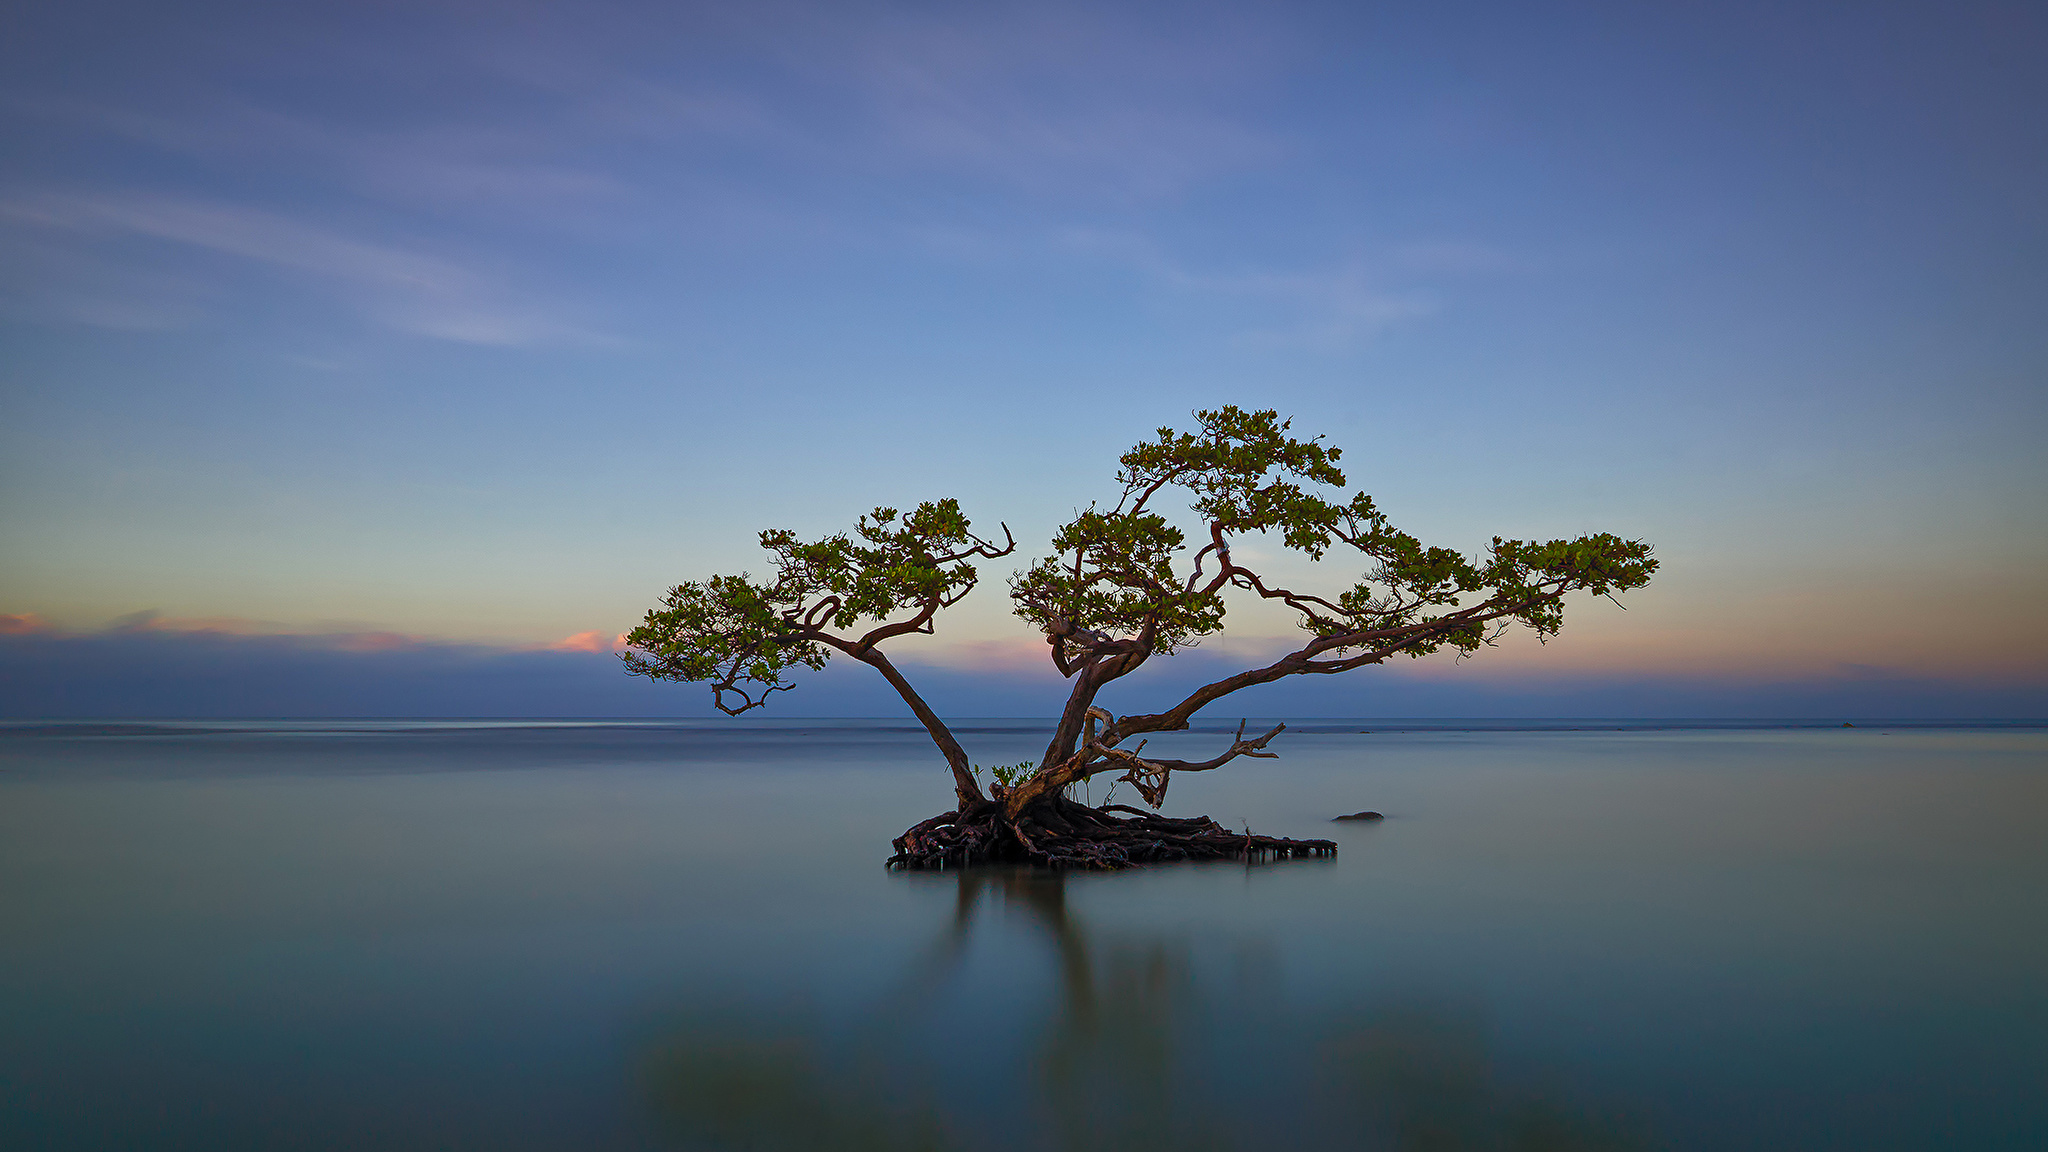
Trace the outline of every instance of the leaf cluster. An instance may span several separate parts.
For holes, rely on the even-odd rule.
[[[1014,787],[1032,775],[1035,769],[1035,763],[1031,761],[1024,761],[1011,765],[994,765],[989,770],[995,780],[1006,788]],[[978,778],[982,769],[977,765],[972,769]]]
[[[1170,653],[1222,628],[1225,590],[1247,590],[1295,608],[1318,656],[1402,638],[1401,649],[1418,656],[1447,645],[1467,652],[1488,640],[1489,621],[1517,619],[1547,637],[1563,622],[1558,598],[1575,588],[1604,593],[1640,587],[1657,568],[1647,545],[1604,534],[1540,543],[1496,538],[1489,553],[1478,558],[1427,545],[1395,527],[1363,492],[1342,500],[1322,493],[1345,484],[1340,450],[1316,439],[1296,439],[1276,412],[1224,408],[1196,412],[1197,431],[1165,429],[1120,457],[1121,497],[1112,509],[1092,505],[1062,527],[1053,540],[1054,553],[1013,578],[1010,588],[1017,614],[1049,634],[1063,670],[1092,655]],[[1285,547],[1319,561],[1334,547],[1348,546],[1370,565],[1363,579],[1330,598],[1269,586],[1260,574],[1232,560],[1231,541],[1249,533],[1277,535]],[[1188,558],[1188,536],[1152,506],[1155,496],[1176,488],[1209,536]]]
[[[664,680],[713,683],[719,708],[733,714],[761,705],[769,693],[788,689],[785,673],[797,667],[822,668],[833,648],[857,656],[886,636],[929,631],[932,615],[968,594],[979,577],[969,558],[1004,554],[974,534],[956,499],[923,503],[907,514],[883,506],[860,518],[854,530],[807,542],[785,528],[761,532],[758,540],[774,559],[775,575],[763,582],[744,574],[676,585],[628,636],[622,659],[629,673]],[[872,626],[865,635],[850,637],[833,634],[863,627]],[[890,622],[907,610],[912,616]],[[729,707],[728,693],[740,703]]]
[[[715,681],[718,706],[732,713],[746,710],[726,708],[726,692],[736,692],[749,708],[764,701],[766,692],[787,689],[784,673],[797,665],[820,670],[826,663],[828,651],[785,619],[774,588],[759,584],[744,574],[736,576],[713,575],[704,581],[676,585],[626,638],[627,649],[620,656],[629,673],[660,680],[691,682]],[[763,696],[757,699],[740,686],[744,683],[758,685]]]
[[[1052,635],[1081,631],[1143,633],[1152,648],[1167,653],[1219,628],[1224,614],[1220,598],[1184,586],[1172,562],[1185,546],[1185,533],[1154,512],[1103,512],[1092,506],[1060,529],[1052,542],[1056,553],[1012,578],[1011,591],[1017,614]]]
[[[1060,529],[1053,540],[1054,553],[1011,581],[1017,614],[1054,636],[1093,632],[1131,635],[1153,652],[1169,653],[1221,628],[1224,611],[1219,586],[1199,583],[1200,558],[1218,550],[1227,558],[1226,535],[1279,530],[1287,544],[1319,557],[1340,515],[1334,507],[1306,491],[1301,484],[1343,485],[1339,449],[1286,435],[1292,424],[1271,411],[1248,412],[1228,406],[1196,413],[1200,431],[1180,433],[1162,426],[1156,440],[1138,445],[1119,457],[1122,496],[1112,509],[1092,505]],[[1152,499],[1169,486],[1185,490],[1190,507],[1208,524],[1213,541],[1199,553],[1196,572],[1183,577],[1173,563],[1186,546],[1185,533],[1151,508]]]
[[[905,608],[935,602],[942,607],[955,603],[975,585],[978,573],[959,550],[980,543],[955,499],[923,503],[906,516],[884,506],[858,519],[854,538],[843,533],[806,543],[789,530],[771,530],[760,533],[760,544],[774,556],[778,573],[772,590],[781,603],[831,605],[819,621],[842,630],[854,628],[863,620],[880,621]]]

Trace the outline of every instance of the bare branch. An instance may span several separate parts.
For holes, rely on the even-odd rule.
[[[824,620],[828,619],[839,610],[843,603],[837,595],[831,595],[822,599],[801,613],[800,622],[804,628],[821,628]],[[789,619],[796,610],[784,613],[785,619]]]
[[[1227,546],[1213,540],[1194,555],[1190,572],[1183,586],[1183,593],[1192,592],[1200,582],[1203,571],[1205,558],[1212,553],[1221,552],[1226,554],[1222,561],[1225,569],[1229,567],[1227,556]]]
[[[1000,547],[972,533],[967,533],[966,538],[973,543],[974,547],[932,558],[931,563],[936,566],[953,563],[975,557],[997,559],[1012,553],[1016,550],[1016,542],[1006,523],[1000,523],[1006,538],[1006,543]]]
[[[1126,769],[1119,780],[1132,784],[1155,810],[1163,803],[1172,772],[1206,771],[1220,767],[1239,757],[1276,758],[1278,754],[1264,751],[1266,744],[1286,728],[1284,723],[1253,739],[1244,739],[1245,721],[1241,721],[1232,743],[1222,754],[1200,763],[1175,759],[1146,758],[1141,756],[1145,741],[1129,751],[1106,746],[1094,738],[1092,730],[1085,751],[1093,759],[1084,766],[1076,778],[1083,779],[1122,767]],[[1096,713],[1107,719],[1109,714],[1099,709],[1091,709],[1091,721]]]
[[[917,614],[906,620],[880,626],[867,633],[847,652],[858,659],[881,642],[898,636],[916,633],[931,633],[930,622],[938,610],[945,605],[941,600],[935,598],[924,601]]]
[[[1134,489],[1127,485],[1124,495],[1117,505],[1117,512],[1134,515],[1143,510],[1144,506],[1150,498],[1166,485],[1178,477],[1185,469],[1176,468],[1167,471],[1145,488],[1135,503],[1126,510],[1125,505]]]
[[[1319,596],[1297,593],[1287,589],[1268,589],[1257,573],[1245,568],[1233,566],[1231,577],[1232,583],[1247,590],[1254,591],[1264,598],[1281,600],[1313,620],[1328,619],[1319,616],[1305,605],[1314,604],[1327,609],[1338,617],[1355,620],[1356,614]]]
[[[768,686],[761,691],[758,698],[749,695],[746,690],[738,685],[740,677],[735,673],[713,684],[714,705],[728,715],[736,716],[766,703],[769,695],[774,692],[791,690],[796,685],[787,683]],[[729,707],[724,700],[727,693],[738,696],[744,703],[738,708]]]
[[[1219,571],[1201,590],[1202,595],[1207,596],[1215,594],[1228,582],[1233,572],[1237,570],[1233,562],[1229,543],[1222,530],[1221,524],[1212,520],[1209,525],[1211,544],[1202,549],[1204,553],[1213,550],[1219,561]],[[1188,586],[1194,588],[1195,573],[1191,573]]]
[[[1286,725],[1282,723],[1260,736],[1247,741],[1243,736],[1245,721],[1241,721],[1232,744],[1225,752],[1209,760],[1197,762],[1151,759],[1149,762],[1174,771],[1189,772],[1213,770],[1241,756],[1257,758],[1278,758],[1278,753],[1264,751],[1266,744],[1285,729]]]

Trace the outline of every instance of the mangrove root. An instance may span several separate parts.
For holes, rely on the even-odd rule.
[[[896,851],[887,866],[909,870],[957,868],[983,864],[1024,864],[1055,869],[1114,870],[1143,864],[1184,861],[1285,859],[1334,856],[1336,843],[1320,839],[1297,840],[1233,831],[1206,817],[1176,819],[1113,803],[1096,809],[1061,797],[1027,807],[1015,820],[1006,817],[1002,803],[989,803],[942,814],[918,823],[892,842]]]

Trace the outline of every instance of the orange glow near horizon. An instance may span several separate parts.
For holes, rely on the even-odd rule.
[[[2048,682],[2048,637],[2024,623],[1987,621],[1966,602],[1902,619],[1876,600],[1843,591],[1829,613],[1813,612],[1805,602],[1722,603],[1714,621],[1673,611],[1675,597],[1632,597],[1627,614],[1598,604],[1577,605],[1561,635],[1542,645],[1524,630],[1511,630],[1494,646],[1461,661],[1442,653],[1415,661],[1399,657],[1386,667],[1431,681],[1638,676],[1781,682],[1879,674],[1966,682],[2023,684]],[[0,613],[0,636],[69,638],[121,633],[295,638],[322,648],[368,653],[434,645],[604,655],[625,650],[625,634],[595,627],[550,640],[415,627],[411,629],[286,624],[225,615],[183,616],[131,614],[93,628],[32,612]],[[1018,624],[1009,635],[991,636],[1000,620],[961,620],[963,636],[908,637],[893,650],[898,661],[996,677],[1053,675],[1043,638]],[[1242,631],[1209,637],[1187,654],[1188,660],[1247,668],[1270,662],[1296,647],[1299,637],[1263,619],[1239,621]],[[1170,668],[1176,658],[1160,658],[1154,664]]]

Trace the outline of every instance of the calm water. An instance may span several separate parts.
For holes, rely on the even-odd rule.
[[[0,1144],[12,1149],[1229,1148],[1296,1146],[1431,1149],[2048,1149],[2048,733],[2037,727],[1455,730],[1365,721],[1302,725],[1281,738],[1285,758],[1175,780],[1166,810],[1341,843],[1334,862],[1182,867],[1066,880],[1003,872],[903,876],[881,868],[890,837],[950,803],[946,776],[921,734],[886,725],[314,724],[0,728]],[[983,764],[1035,757],[1044,735],[1029,722],[985,722],[962,737]],[[1197,731],[1151,746],[1181,756],[1217,742]],[[1375,826],[1326,822],[1361,807],[1389,814]]]

